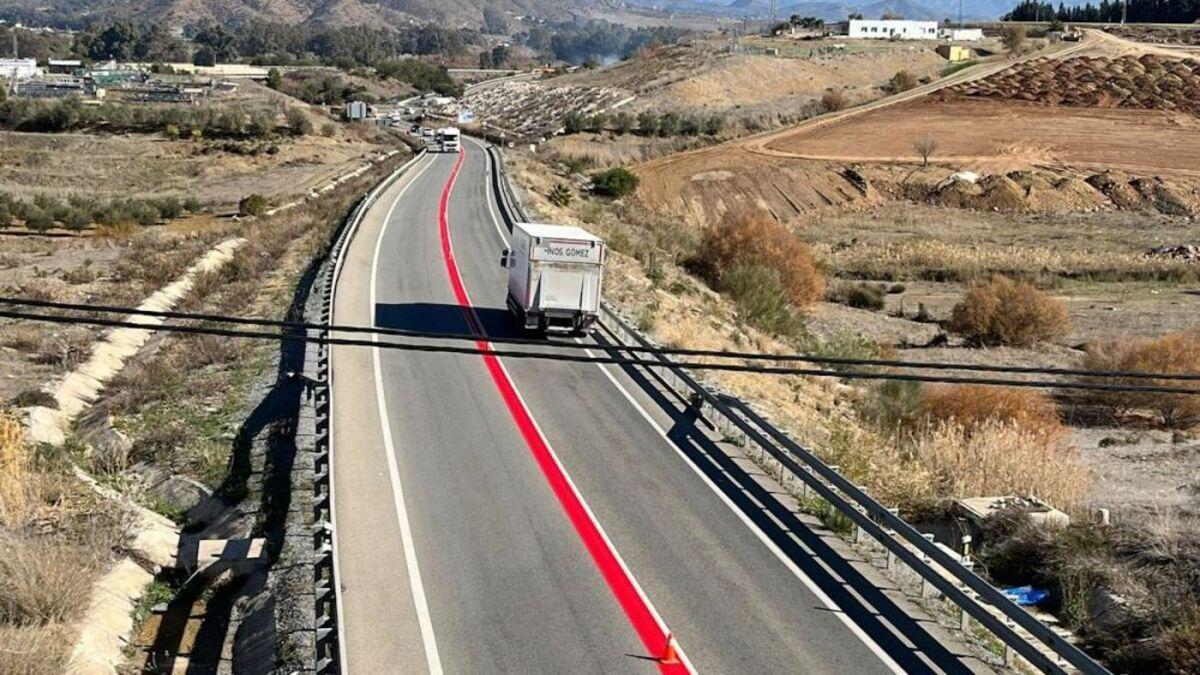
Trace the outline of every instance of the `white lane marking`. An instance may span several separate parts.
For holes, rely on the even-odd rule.
[[[604,375],[686,464],[789,570],[857,637],[894,673],[903,674],[903,669],[872,639],[807,575],[726,495],[699,468],[669,437],[666,432],[631,394],[609,371],[604,364],[596,364]],[[508,241],[490,204],[496,196],[489,181],[487,185],[493,199],[489,199],[489,211],[498,233],[507,246]],[[647,602],[659,623],[665,626],[654,607]],[[630,575],[640,594],[644,595],[635,578]],[[586,355],[594,357],[594,353],[589,349],[584,349]],[[618,559],[624,567],[624,562],[618,554]],[[513,389],[521,396],[514,383]],[[569,483],[571,477],[564,471]],[[607,539],[607,535],[600,529],[601,534]],[[488,156],[489,166],[492,159]],[[583,343],[576,337],[576,342]],[[586,509],[587,504],[581,499]]]
[[[648,412],[616,378],[604,364],[595,364],[609,381],[667,443],[674,451],[710,489],[803,584],[857,637],[894,673],[903,674],[904,670],[859,626],[805,573],[735,503],[670,439],[667,433]],[[584,352],[590,357],[594,357],[594,353],[585,347]],[[576,338],[576,342],[584,344],[580,339]]]
[[[382,433],[387,457],[389,474],[393,490],[394,505],[400,529],[404,556],[427,663],[430,673],[438,675],[443,672],[427,601],[419,569],[411,527],[405,504],[383,385],[380,349],[372,346],[375,384]],[[378,270],[378,264],[383,241],[395,209],[407,191],[437,160],[431,160],[404,187],[397,195],[388,211],[375,244],[371,270],[370,303],[371,325],[375,325]],[[372,333],[372,341],[378,343],[378,333]]]
[[[543,431],[508,370],[502,358],[496,357],[496,361],[525,412],[530,420],[561,474],[628,580],[664,635],[673,636],[668,626],[639,583],[569,474]],[[676,641],[677,656],[689,673],[697,672],[684,650]],[[483,325],[479,318],[464,281],[463,292],[466,296],[469,310],[474,317],[478,326]],[[507,245],[507,240],[500,228],[493,211],[491,216],[501,238]],[[491,193],[491,184],[489,180],[484,191]],[[453,257],[453,239],[450,237],[449,246]],[[495,348],[489,340],[487,346],[489,350]],[[486,340],[486,333],[482,338]]]
[[[342,578],[339,554],[339,528],[335,526],[337,521],[336,472],[336,436],[331,433],[328,441],[329,447],[328,478],[331,522],[334,526],[331,533],[334,552],[333,560],[334,580],[339,583]],[[351,241],[347,240],[342,245],[342,249],[334,270],[334,284],[329,293],[331,304],[336,307],[337,285],[341,277],[341,270]],[[339,641],[344,639],[345,615],[344,606],[344,594],[339,591],[335,593],[335,607]],[[339,664],[342,672],[348,673],[348,651],[344,642],[339,651]],[[411,159],[396,171],[406,173],[411,167],[416,165],[423,157],[418,156]],[[335,420],[335,397],[330,395],[328,420]],[[331,361],[328,376],[331,390],[337,376]],[[354,229],[346,236],[353,238],[361,224],[361,219],[354,225]],[[378,198],[385,190],[377,187],[375,197]]]
[[[509,241],[506,233],[495,211],[495,203],[498,196],[494,191],[491,177],[493,161],[490,153],[488,153],[483,145],[473,140],[469,141],[480,148],[480,152],[485,156],[486,160],[485,166],[487,171],[485,179],[485,192],[488,196],[485,200],[487,205],[490,218],[499,236],[505,247],[509,246]]]

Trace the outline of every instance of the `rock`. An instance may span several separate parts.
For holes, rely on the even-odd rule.
[[[1149,250],[1144,254],[1148,257],[1163,258],[1177,260],[1200,262],[1200,245],[1190,244],[1175,245],[1156,247]]]
[[[172,475],[159,482],[151,488],[162,500],[173,507],[186,511],[190,510],[205,501],[211,494],[211,490],[199,483],[188,478],[176,475]]]

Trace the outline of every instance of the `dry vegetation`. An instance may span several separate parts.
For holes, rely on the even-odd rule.
[[[1135,341],[1104,340],[1089,345],[1084,363],[1088,369],[1113,372],[1132,371],[1180,375],[1195,373],[1200,364],[1200,327],[1187,332],[1168,334],[1158,338]],[[1200,426],[1200,396],[1153,393],[1110,393],[1100,396],[1093,396],[1092,400],[1108,409],[1118,419],[1140,411],[1150,411],[1157,422],[1169,428],[1184,429]],[[1178,380],[1137,380],[1118,378],[1092,378],[1109,384],[1132,385],[1182,386]]]
[[[25,444],[19,422],[6,415],[0,417],[0,673],[57,673],[66,658],[73,623],[78,620],[90,596],[92,579],[113,559],[114,552],[124,544],[127,530],[126,516],[119,507],[97,508],[96,497],[73,481],[62,459],[37,454]]]
[[[971,344],[985,346],[1005,345],[1027,347],[1061,337],[1069,331],[1070,325],[1065,304],[1050,297],[1027,281],[1017,281],[1001,276],[994,276],[990,280],[971,283],[963,299],[953,308],[948,328],[965,337]]]

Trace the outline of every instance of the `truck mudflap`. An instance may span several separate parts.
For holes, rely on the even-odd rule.
[[[507,307],[518,323],[524,330],[542,333],[558,332],[569,333],[586,333],[591,331],[594,327],[598,318],[596,314],[588,313],[575,310],[558,310],[552,309],[526,312],[509,294],[506,299]]]

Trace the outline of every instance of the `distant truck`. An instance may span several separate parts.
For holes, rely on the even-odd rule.
[[[435,147],[439,152],[448,153],[459,153],[461,146],[461,135],[459,129],[452,127],[437,129]]]
[[[605,242],[579,227],[543,224],[518,223],[513,226],[510,249],[503,251],[501,266],[508,270],[507,306],[522,327],[530,331],[580,333],[589,331],[599,316],[602,277],[605,252]]]

